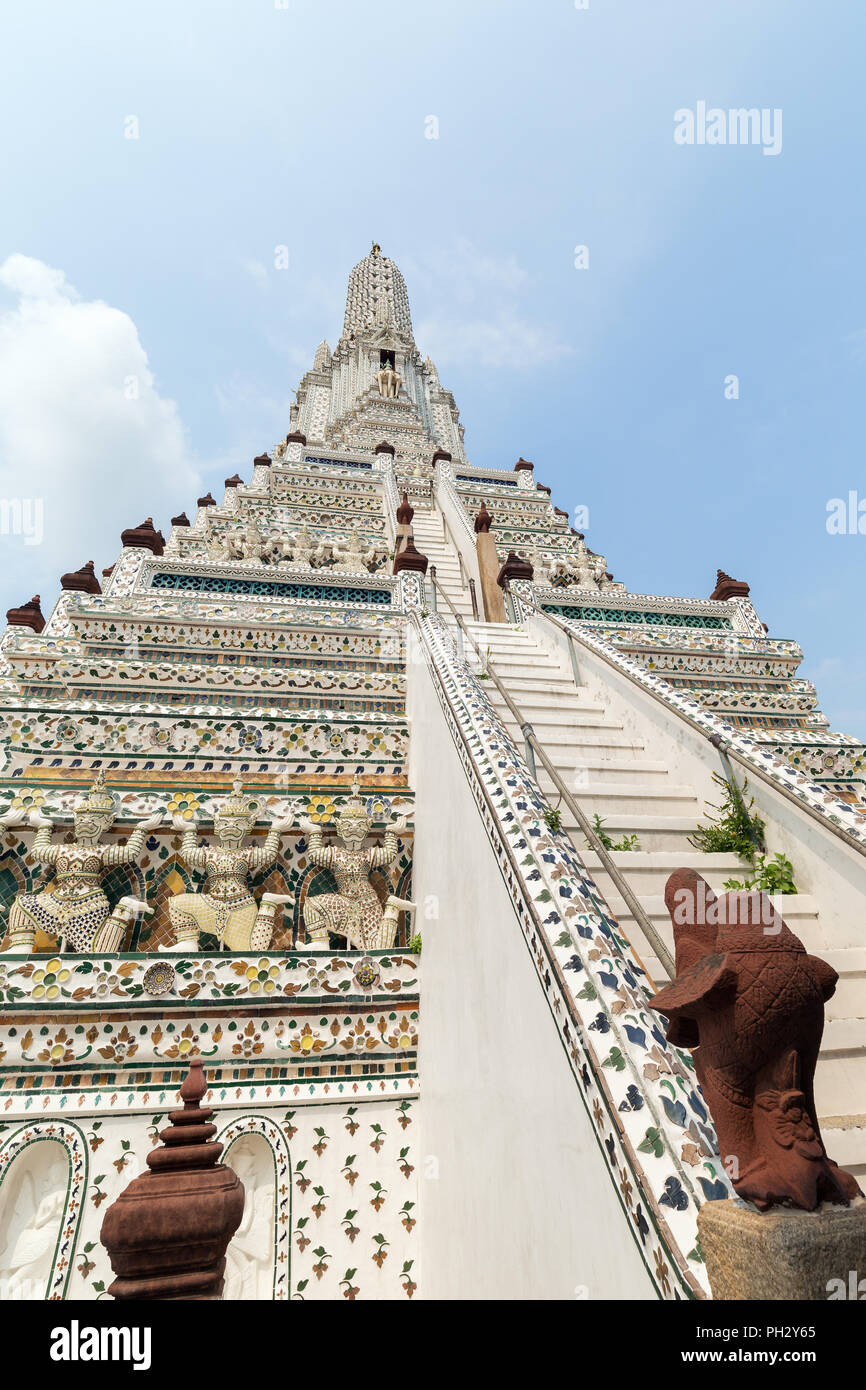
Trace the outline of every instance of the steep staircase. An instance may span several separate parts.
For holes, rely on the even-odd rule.
[[[428,558],[430,566],[435,566],[437,579],[442,585],[456,610],[465,619],[472,619],[472,608],[468,580],[462,573],[456,549],[446,535],[441,512],[437,509],[425,510],[417,507],[412,521],[415,547]],[[443,618],[449,615],[443,612]]]
[[[558,658],[526,632],[511,625],[471,621],[468,589],[462,588],[459,564],[436,511],[414,517],[416,544],[436,566],[439,579],[485,657],[483,663],[471,659],[478,675],[489,662],[571,793],[589,819],[597,814],[614,843],[636,834],[639,847],[611,854],[662,940],[673,950],[673,932],[663,896],[667,877],[675,868],[692,867],[719,893],[726,879],[742,876],[743,864],[736,855],[700,852],[688,840],[705,815],[705,804],[693,786],[676,783],[666,763],[633,736],[563,668]],[[831,1155],[866,1182],[866,1023],[862,1004],[866,982],[866,947],[835,947],[822,930],[819,905],[808,893],[774,898],[787,923],[810,951],[832,964],[841,978],[829,1005],[815,1087],[819,1114]],[[666,979],[658,960],[596,852],[591,849],[547,772],[540,765],[536,776],[604,898],[656,984]],[[492,680],[483,681],[487,694],[519,748],[524,745],[521,730]]]

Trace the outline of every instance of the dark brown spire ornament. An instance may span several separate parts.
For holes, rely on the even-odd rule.
[[[64,574],[61,578],[61,588],[65,590],[97,594],[101,594],[101,587],[95,575],[94,561],[90,560],[78,570]]]
[[[710,596],[711,600],[723,601],[736,597],[749,597],[750,587],[748,583],[734,579],[720,568],[717,572],[716,587]]]
[[[147,1156],[148,1171],[133,1179],[104,1215],[100,1238],[109,1256],[116,1277],[107,1292],[117,1300],[218,1300],[223,1292],[226,1248],[241,1222],[245,1199],[244,1188],[233,1169],[217,1162],[224,1146],[212,1140],[217,1127],[209,1122],[214,1110],[199,1106],[208,1089],[201,1059],[193,1060],[180,1092],[184,1108],[170,1113],[170,1126],[160,1132],[161,1145]]]
[[[394,564],[394,573],[398,573],[403,570],[419,572],[425,574],[429,563],[428,557],[417,550],[414,544],[414,540],[410,537],[403,548],[397,554]]]
[[[718,898],[695,870],[679,869],[668,878],[664,897],[674,925],[677,977],[648,1000],[651,1007],[668,1017],[668,1042],[694,1050],[695,1071],[716,1128],[721,1159],[738,1195],[763,1211],[776,1204],[813,1211],[823,1200],[844,1204],[861,1195],[855,1178],[828,1158],[822,1139],[815,1106],[813,1081],[824,1024],[824,1005],[834,992],[839,975],[830,965],[809,953],[776,912],[768,895],[757,892],[729,892]]]
[[[475,519],[474,528],[476,534],[485,534],[490,532],[493,522],[493,518],[486,507],[486,503],[482,500],[480,509]]]
[[[33,629],[37,633],[41,633],[45,625],[45,620],[41,610],[40,595],[36,594],[28,603],[18,608],[12,608],[6,613],[7,623],[11,626],[20,626]]]
[[[510,580],[532,580],[534,573],[532,564],[525,559],[518,557],[514,550],[510,550],[507,557],[498,574],[497,581],[499,587],[504,589]]]
[[[409,502],[407,493],[405,490],[402,495],[402,500],[396,511],[396,520],[402,525],[407,525],[411,523],[414,515],[414,509]]]
[[[152,518],[148,517],[138,527],[128,528],[121,533],[121,544],[125,547],[148,548],[155,556],[161,556],[164,551],[165,541],[161,531],[157,531],[154,527]]]

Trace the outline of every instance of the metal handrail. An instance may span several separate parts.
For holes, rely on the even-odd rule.
[[[569,791],[535,735],[531,725],[517,707],[492,667],[490,660],[483,654],[436,576],[435,567],[431,567],[430,575],[434,590],[439,590],[457,623],[462,639],[467,639],[482,663],[482,667],[496,687],[523,734],[528,764],[533,778],[537,779],[535,758],[539,760],[552,780],[557,791],[575,819],[591,847],[597,854],[669,978],[673,978],[675,974],[674,962],[664,943],[601,840],[597,832]]]
[[[842,827],[838,826],[817,809],[794,795],[783,783],[779,782],[726,741],[720,732],[709,731],[687,713],[675,707],[659,692],[637,681],[633,674],[607,653],[589,645],[581,636],[553,614],[533,604],[532,611],[539,617],[548,621],[563,632],[569,640],[570,650],[572,640],[580,643],[583,647],[681,719],[714,746],[721,757],[724,769],[725,759],[734,759],[748,774],[761,780],[860,854],[866,854],[866,847]]]

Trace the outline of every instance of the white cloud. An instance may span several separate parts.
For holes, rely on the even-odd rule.
[[[415,325],[415,337],[423,354],[429,354],[438,365],[463,364],[528,371],[574,349],[561,341],[555,330],[535,318],[527,301],[532,291],[532,277],[518,262],[513,253],[498,255],[480,251],[468,238],[458,237],[436,254],[417,261],[408,260],[403,268],[413,305],[431,303],[448,308],[421,315]]]
[[[264,288],[268,287],[269,281],[268,270],[262,261],[254,258],[249,258],[241,261],[241,266],[244,271],[259,287]]]
[[[169,514],[191,505],[202,488],[176,404],[159,394],[134,322],[127,314],[99,300],[84,301],[59,270],[19,253],[0,264],[0,284],[15,300],[0,311],[0,499],[42,499],[45,538],[40,546],[25,546],[21,537],[0,535],[3,582],[2,610],[40,590],[46,615],[58,592],[60,574],[93,558],[99,571],[118,557],[121,530],[152,515],[165,534]]]

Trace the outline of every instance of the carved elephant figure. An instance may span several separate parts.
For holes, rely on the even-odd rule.
[[[826,1156],[816,1111],[813,1084],[824,1022],[824,1006],[835,990],[838,975],[825,961],[810,955],[775,910],[766,893],[734,891],[718,897],[694,870],[678,870],[669,877],[664,897],[674,925],[677,977],[650,999],[650,1005],[669,1019],[668,1040],[675,1045],[693,1049],[697,1076],[716,1127],[722,1160],[738,1194],[762,1210],[781,1203],[812,1211],[823,1199],[846,1204],[861,1193],[854,1178]]]

